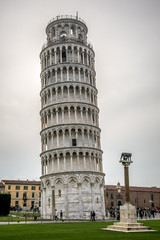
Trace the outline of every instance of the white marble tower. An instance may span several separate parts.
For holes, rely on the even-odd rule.
[[[49,218],[55,214],[55,209],[63,211],[64,218],[89,219],[91,210],[94,210],[98,219],[103,219],[105,214],[104,199],[104,175],[102,165],[102,152],[100,144],[99,111],[97,104],[96,75],[94,65],[95,54],[91,44],[87,40],[87,26],[83,20],[74,16],[62,15],[64,16],[58,16],[50,21],[46,27],[47,41],[44,45],[40,54],[41,66],[41,109],[40,113],[42,128],[40,133],[41,137],[42,149],[41,155],[42,174],[41,178],[42,184],[42,201],[41,212],[43,218]]]

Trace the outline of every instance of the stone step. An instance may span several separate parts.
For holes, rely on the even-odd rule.
[[[121,230],[126,230],[124,231],[135,230],[133,231],[138,230],[149,230],[152,228],[144,226],[139,227],[141,226],[136,227],[138,226],[133,227],[129,227],[119,226],[110,226],[112,227],[107,227],[108,230],[112,230],[110,229],[116,230],[114,229]]]
[[[115,222],[114,225],[119,226],[130,226],[128,227],[137,226],[144,226],[144,224],[142,223],[125,223],[119,222]]]

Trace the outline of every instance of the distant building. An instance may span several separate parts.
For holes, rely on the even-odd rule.
[[[2,191],[3,193],[5,188],[4,184],[0,182],[0,194]]]
[[[137,207],[138,208],[151,208],[155,207],[160,208],[160,188],[154,187],[138,187],[130,186],[130,198],[131,204]],[[113,208],[124,204],[125,202],[125,190],[124,186],[117,188],[117,186],[115,185],[105,185],[104,191],[105,199],[105,205],[106,209],[113,207]],[[119,192],[118,193],[118,188],[119,190]]]
[[[24,210],[29,210],[32,208],[40,208],[41,206],[41,183],[40,181],[18,180],[2,180],[0,183],[0,192],[10,193],[11,195],[11,206],[14,207],[21,208]],[[136,208],[160,208],[160,188],[156,187],[140,187],[130,186],[130,199],[132,205],[136,206]],[[107,213],[107,209],[111,208],[116,208],[116,207],[124,204],[125,202],[125,190],[124,186],[119,186],[121,187],[117,188],[117,185],[105,185],[104,190],[105,208]]]
[[[39,181],[20,180],[2,180],[0,184],[0,189],[3,189],[3,192],[12,194],[11,195],[11,207],[21,208],[25,210],[29,210],[32,208],[39,208],[41,205],[41,182]],[[38,203],[37,200],[37,199],[39,199]],[[36,205],[35,203],[36,200]]]

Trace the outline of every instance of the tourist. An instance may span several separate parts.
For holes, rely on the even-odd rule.
[[[93,221],[95,221],[95,218],[96,214],[94,210],[92,213]]]
[[[90,216],[91,221],[93,221],[93,211],[91,211]]]
[[[59,210],[55,209],[55,219],[57,222],[58,218],[58,211]]]
[[[60,220],[63,220],[63,211],[61,209],[60,214]]]

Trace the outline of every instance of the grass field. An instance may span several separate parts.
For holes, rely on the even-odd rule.
[[[0,225],[0,239],[3,240],[41,240],[61,240],[59,239],[68,240],[97,240],[101,239],[114,240],[118,239],[119,240],[160,240],[160,221],[156,220],[152,221],[144,221],[145,225],[151,226],[153,230],[158,230],[158,232],[142,233],[125,233],[105,231],[101,231],[101,228],[105,228],[108,225],[113,223],[109,222],[97,222],[75,223],[58,223],[31,225]]]

